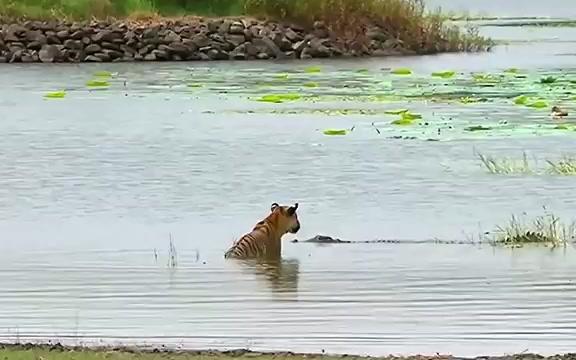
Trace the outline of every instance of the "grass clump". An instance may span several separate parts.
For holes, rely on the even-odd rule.
[[[497,159],[491,156],[487,156],[483,154],[478,154],[480,160],[489,173],[494,174],[532,174],[533,171],[528,161],[526,153],[523,153],[523,157],[522,160],[513,159],[509,158],[505,158]]]
[[[528,244],[538,244],[552,247],[565,246],[568,242],[573,242],[576,237],[576,223],[574,222],[567,224],[561,222],[559,217],[547,212],[543,215],[537,217],[533,220],[528,222],[515,216],[513,216],[507,225],[497,227],[492,240],[493,245],[501,245],[506,246],[521,247]]]
[[[553,174],[560,175],[576,175],[576,157],[572,156],[564,156],[563,158],[557,161],[547,160],[549,167],[548,171]]]

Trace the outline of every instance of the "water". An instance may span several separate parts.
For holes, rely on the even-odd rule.
[[[467,106],[440,103],[389,103],[346,101],[299,102],[275,105],[249,100],[275,89],[326,94],[382,93],[379,83],[390,81],[383,68],[406,66],[421,74],[444,69],[495,72],[515,65],[535,77],[560,69],[570,76],[576,74],[574,56],[567,55],[576,38],[573,28],[546,28],[527,34],[516,28],[483,27],[483,32],[511,42],[490,54],[334,61],[325,61],[322,74],[290,75],[301,80],[274,83],[275,74],[299,70],[316,63],[120,64],[110,65],[4,66],[0,75],[0,232],[5,235],[0,245],[0,340],[59,340],[71,343],[163,344],[193,348],[238,348],[368,354],[450,353],[467,356],[533,351],[547,354],[572,351],[575,318],[574,248],[552,251],[540,248],[512,250],[470,245],[392,244],[319,246],[285,242],[283,263],[266,267],[223,260],[223,253],[234,240],[267,214],[271,202],[300,203],[301,240],[320,233],[352,240],[388,239],[467,239],[506,221],[512,213],[540,214],[543,205],[568,218],[575,205],[572,178],[544,175],[503,177],[486,174],[473,151],[517,157],[525,150],[542,161],[573,150],[573,134],[534,129],[549,124],[547,113],[508,105],[495,90],[475,88],[495,101]],[[422,114],[436,126],[429,131],[396,130],[389,126],[390,115],[321,115],[311,109],[387,109],[405,106]],[[504,119],[525,131],[513,136],[504,130],[486,135],[462,132],[463,126],[498,122]],[[88,92],[83,84],[101,67],[117,73],[109,90]],[[570,14],[556,11],[562,2],[548,9],[509,7],[522,13],[501,12],[509,16]],[[320,131],[326,128],[348,128],[354,125],[357,130],[344,137],[326,137]],[[448,116],[455,129],[451,132],[444,127],[438,142],[426,141]],[[178,267],[168,268],[170,235],[175,240]],[[67,87],[66,99],[44,100],[43,93]],[[392,79],[395,91],[410,91],[410,81]],[[301,83],[311,79],[321,85],[318,89],[298,90]],[[506,88],[538,92],[521,81]],[[396,133],[419,137],[415,140],[389,139]],[[482,1],[480,9],[495,9],[496,2]],[[368,76],[353,71],[362,67],[371,70]],[[204,85],[200,88],[186,88],[187,81]]]

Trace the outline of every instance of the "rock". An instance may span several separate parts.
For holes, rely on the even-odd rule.
[[[208,23],[208,32],[210,33],[214,33],[218,32],[219,29],[223,22],[223,20],[210,20]]]
[[[288,51],[292,50],[292,42],[286,38],[283,34],[279,33],[277,33],[274,37],[274,42],[278,48],[282,51]]]
[[[82,40],[84,38],[85,34],[85,32],[81,30],[77,30],[70,35],[70,39],[75,40]]]
[[[228,34],[225,39],[227,42],[234,46],[234,48],[235,48],[242,44],[246,41],[245,37],[243,34],[239,35]]]
[[[41,49],[44,44],[41,43],[36,41],[32,41],[27,44],[27,48],[32,50],[36,50],[37,51]]]
[[[41,44],[39,45],[43,45],[47,44],[47,38],[41,31],[37,30],[32,30],[34,31],[28,31],[26,35],[26,40],[29,42],[35,42]]]
[[[168,46],[166,50],[169,54],[182,56],[185,57],[193,51],[191,48],[183,44],[184,43],[176,42],[178,43],[173,43]]]
[[[221,35],[225,35],[225,34],[229,33],[232,23],[232,21],[228,20],[224,20],[220,26],[219,25],[218,31]]]
[[[148,53],[150,54],[146,54],[143,59],[145,60],[143,61],[156,61],[156,57],[154,53]]]
[[[103,49],[97,44],[91,44],[87,46],[86,46],[85,50],[84,48],[86,54],[91,55],[99,52]]]
[[[85,45],[87,45],[91,44],[91,40],[90,37],[83,37],[82,39],[82,43]]]
[[[170,57],[167,51],[156,49],[158,50],[153,50],[152,52],[158,60],[169,60]]]
[[[244,35],[245,25],[241,22],[236,21],[231,24],[228,30],[229,35],[230,34],[237,35]]]
[[[81,40],[75,40],[69,39],[64,41],[64,47],[71,50],[82,50],[84,46]]]
[[[102,52],[110,57],[110,59],[114,60],[115,59],[122,58],[124,55],[124,53],[120,51],[111,49],[103,49]]]
[[[52,45],[60,45],[62,44],[61,40],[57,37],[55,33],[51,32],[47,32],[46,34],[47,44]]]
[[[8,62],[8,58],[5,56],[0,56],[0,63],[4,63]]]
[[[210,46],[212,42],[205,34],[199,34],[192,38],[192,42],[195,44],[197,48],[202,48],[208,46]]]
[[[68,30],[61,30],[56,33],[56,36],[62,41],[63,41],[69,38],[70,34]]]
[[[33,56],[29,54],[22,54],[21,58],[21,62],[26,63],[31,63],[35,62],[35,60]]]
[[[126,57],[128,54],[128,56],[133,57],[137,52],[135,49],[127,45],[120,45],[120,49],[122,50]]]
[[[270,58],[270,56],[266,53],[262,52],[264,53],[258,53],[256,57],[257,59],[262,60],[266,60]]]
[[[303,49],[300,54],[300,59],[309,59],[313,58],[312,53],[311,55],[310,49],[311,48],[307,47]]]
[[[255,39],[252,43],[257,47],[260,53],[266,53],[270,57],[275,57],[278,59],[284,58],[284,54],[278,47],[273,40],[268,37],[264,37],[260,39]]]
[[[303,37],[290,28],[287,28],[284,33],[284,35],[289,41],[293,43],[296,42],[303,40]]]
[[[144,39],[158,38],[159,37],[157,28],[148,28],[143,32],[142,37]]]
[[[111,42],[116,38],[118,37],[115,33],[109,30],[100,30],[95,34],[91,36],[92,41],[97,42],[95,43],[107,42]]]
[[[172,31],[169,31],[163,39],[166,44],[168,44],[181,41],[181,36],[176,33]]]
[[[93,55],[89,55],[84,58],[85,63],[86,62],[101,62],[103,61],[99,58]]]
[[[119,51],[121,50],[120,46],[118,44],[107,42],[102,42],[101,45],[102,48],[114,50]]]
[[[244,60],[248,58],[247,51],[247,46],[246,44],[242,44],[237,47],[229,54],[231,59],[238,60]]]
[[[14,52],[13,52],[9,60],[9,64],[10,63],[20,62],[21,61],[22,53],[23,55],[23,50],[18,50]]]
[[[297,53],[301,53],[308,45],[310,41],[307,39],[305,39],[303,40],[293,44],[292,49],[294,51]]]
[[[39,58],[41,62],[46,63],[51,63],[57,61],[60,56],[61,56],[61,52],[59,48],[55,45],[44,45],[39,52]]]
[[[211,49],[205,54],[212,60],[227,60],[229,59],[229,55],[225,52],[217,49]]]
[[[4,36],[4,40],[7,42],[12,42],[19,41],[21,36],[23,37],[27,31],[25,27],[18,24],[10,24],[4,31],[3,29]]]
[[[111,61],[111,60],[110,56],[106,53],[102,52],[97,52],[99,53],[95,53],[93,56],[100,59],[103,62],[107,62]]]
[[[323,45],[327,42],[320,39],[312,39],[310,42],[309,47],[306,49],[311,56],[315,58],[325,58],[330,57],[331,53],[330,49],[327,46]]]

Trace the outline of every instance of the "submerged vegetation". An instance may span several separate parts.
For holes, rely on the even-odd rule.
[[[565,155],[561,158],[557,160],[546,159],[547,168],[544,170],[540,170],[536,168],[536,161],[534,161],[534,165],[530,165],[527,155],[524,151],[522,159],[518,159],[503,157],[499,158],[482,154],[477,154],[483,166],[489,173],[502,175],[525,174],[532,174],[545,173],[553,175],[561,175],[572,176],[576,175],[576,156],[570,155]]]
[[[346,47],[355,49],[360,52],[365,52],[371,46],[370,35],[374,28],[383,29],[384,40],[397,42],[402,48],[419,53],[432,53],[448,51],[481,51],[490,49],[493,45],[492,41],[479,35],[477,29],[470,27],[464,30],[456,25],[449,25],[446,18],[439,11],[431,13],[426,11],[423,0],[223,0],[30,0],[0,0],[0,16],[6,19],[63,19],[77,20],[114,18],[145,19],[152,19],[157,22],[162,21],[162,17],[176,17],[192,15],[209,16],[253,16],[278,21],[285,21],[312,29],[318,22],[322,23],[333,33],[339,37]]]
[[[554,247],[564,246],[576,239],[576,222],[572,222],[568,224],[562,222],[560,218],[551,213],[547,212],[543,215],[540,215],[530,221],[526,221],[526,213],[521,218],[517,216],[512,216],[508,224],[497,227],[491,240],[492,245],[501,245],[506,246],[519,247],[530,244]]]

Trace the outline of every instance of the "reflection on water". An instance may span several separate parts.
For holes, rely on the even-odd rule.
[[[295,293],[298,291],[299,271],[299,260],[294,258],[292,259],[277,259],[271,260],[249,259],[231,259],[227,260],[238,263],[241,267],[244,273],[250,273],[255,275],[264,288],[271,290],[274,294],[284,294]]]

